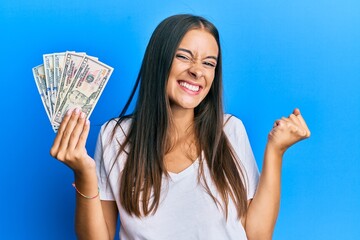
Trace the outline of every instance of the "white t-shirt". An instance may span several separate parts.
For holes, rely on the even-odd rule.
[[[116,201],[120,217],[120,239],[125,240],[135,239],[158,240],[183,240],[202,239],[207,240],[240,239],[247,239],[243,226],[237,218],[237,211],[231,199],[228,206],[228,219],[226,219],[222,209],[218,207],[198,180],[198,173],[199,161],[197,160],[190,166],[178,174],[169,173],[170,179],[163,175],[160,205],[154,214],[139,218],[130,215],[121,207],[119,190],[121,173],[126,159],[126,154],[121,154],[114,167],[113,162],[119,148],[118,140],[122,143],[129,128],[131,120],[123,120],[122,125],[124,132],[118,129],[115,135],[117,141],[110,138],[115,121],[111,121],[107,127],[102,126],[96,147],[95,156],[100,192],[100,199]],[[240,120],[232,116],[224,127],[224,131],[241,162],[247,180],[246,185],[249,199],[253,198],[258,183],[259,173],[248,138],[245,128]],[[216,187],[212,184],[208,167],[204,163],[204,171],[207,182],[213,195],[217,197]],[[225,114],[225,122],[231,116]],[[108,173],[113,166],[112,170],[109,179]]]

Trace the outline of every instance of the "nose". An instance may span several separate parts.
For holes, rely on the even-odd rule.
[[[195,64],[189,68],[189,74],[192,78],[197,79],[201,78],[203,75],[204,74],[202,69],[198,66],[196,65],[198,64]]]

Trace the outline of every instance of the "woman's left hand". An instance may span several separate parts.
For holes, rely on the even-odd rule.
[[[294,109],[293,113],[287,118],[283,117],[280,119],[275,121],[273,128],[270,132],[268,136],[268,146],[272,147],[280,153],[282,154],[291,146],[297,142],[310,137],[310,131],[305,121],[300,113],[300,109]]]

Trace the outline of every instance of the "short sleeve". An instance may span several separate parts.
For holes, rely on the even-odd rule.
[[[247,190],[248,196],[248,200],[253,198],[255,194],[257,187],[259,179],[259,172],[258,168],[248,137],[247,133],[243,124],[241,120],[235,117],[236,116],[225,115],[224,123],[225,121],[224,131],[229,140],[231,145],[238,157],[241,165],[244,171],[245,179]]]
[[[111,190],[110,184],[108,182],[109,180],[108,175],[109,175],[107,170],[106,172],[106,158],[104,158],[104,144],[107,133],[103,131],[105,130],[103,129],[107,129],[104,124],[101,128],[97,141],[95,150],[94,159],[96,163],[96,169],[98,181],[100,199],[103,200],[115,200],[113,193]]]

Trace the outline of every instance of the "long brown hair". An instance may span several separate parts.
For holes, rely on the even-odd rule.
[[[215,202],[221,206],[227,216],[229,197],[234,201],[237,210],[239,219],[246,212],[247,206],[247,195],[243,173],[236,155],[223,130],[224,124],[224,119],[222,95],[222,61],[219,35],[215,26],[207,20],[202,17],[185,14],[168,17],[159,24],[152,35],[146,50],[137,80],[129,98],[124,108],[117,119],[113,134],[119,129],[123,131],[121,124],[123,120],[131,118],[131,125],[124,142],[119,143],[120,147],[118,155],[126,149],[127,158],[120,180],[120,200],[123,207],[129,214],[133,214],[138,217],[145,216],[155,212],[159,206],[163,174],[168,175],[164,163],[164,156],[170,148],[169,130],[171,126],[171,112],[169,100],[166,93],[166,86],[171,66],[176,50],[185,34],[191,29],[204,29],[213,35],[217,42],[219,50],[214,80],[208,95],[194,110],[194,121],[195,135],[199,149],[204,155],[204,160],[200,156],[199,180],[203,180],[205,189]],[[203,160],[206,161],[213,182],[222,199],[216,199],[212,194],[204,177],[204,167]],[[138,96],[135,108],[132,114],[126,115],[129,105],[138,89]]]

